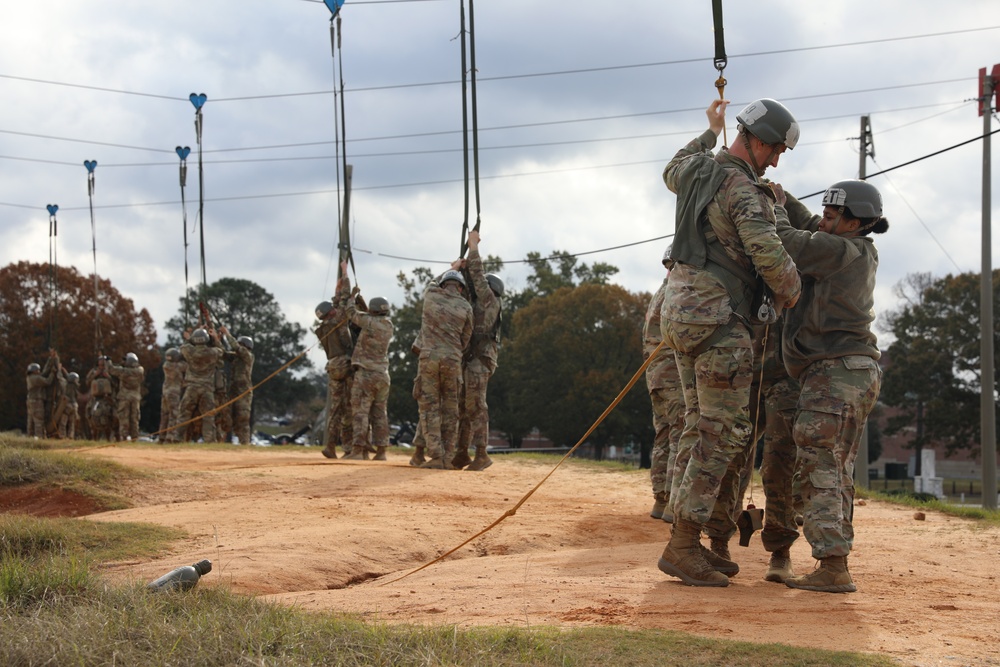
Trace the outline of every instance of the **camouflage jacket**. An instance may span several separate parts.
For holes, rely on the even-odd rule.
[[[34,374],[29,374],[26,376],[27,390],[27,401],[39,401],[44,400],[45,394],[45,389],[51,385],[54,379],[53,374],[38,373]]]
[[[490,287],[485,275],[481,257],[478,252],[470,249],[467,264],[477,299],[473,304],[473,330],[468,358],[477,359],[492,372],[497,366],[499,344],[498,339],[498,331],[501,303]]]
[[[360,332],[351,359],[353,365],[367,370],[388,373],[388,350],[394,331],[394,325],[388,316],[378,316],[358,311],[353,301],[348,301],[347,306],[347,314],[351,322],[359,328]]]
[[[337,292],[332,301],[333,308],[324,320],[320,321],[314,331],[319,339],[328,360],[338,357],[352,355],[353,341],[348,323],[348,316],[346,310],[346,304],[349,299],[349,283],[342,279],[338,284]]]
[[[795,265],[776,234],[773,192],[755,174],[749,164],[722,149],[717,156],[710,153],[716,142],[716,134],[708,130],[679,151],[665,168],[663,178],[668,188],[678,195],[678,205],[687,207],[678,213],[677,237],[671,257],[678,261],[672,272],[663,315],[674,321],[706,325],[726,323],[737,309],[746,313],[749,303],[735,304],[723,281],[705,267],[704,254],[682,257],[677,254],[683,247],[679,242],[685,237],[682,216],[691,225],[700,224],[701,212],[693,202],[708,201],[704,211],[708,226],[700,232],[714,235],[728,259],[747,274],[757,274],[780,300],[787,301],[799,294],[801,284]],[[721,179],[721,183],[713,194],[703,189],[712,188]]]
[[[791,198],[788,207],[796,215],[795,226],[791,226],[785,208],[778,207],[778,234],[803,275],[803,289],[800,301],[784,315],[782,350],[786,367],[792,378],[798,379],[807,366],[818,360],[858,355],[879,359],[880,354],[871,325],[874,320],[874,294],[878,255],[872,239],[866,236],[849,238],[818,231],[812,232],[795,227],[810,227],[801,220],[801,204]],[[814,229],[818,225],[819,215],[810,220]]]
[[[444,359],[448,358],[461,360],[472,336],[473,324],[472,306],[463,295],[433,283],[425,290],[420,335],[420,358]]]
[[[180,393],[182,389],[187,366],[186,361],[174,361],[166,360],[162,365],[164,377],[162,392],[165,394],[172,393]]]
[[[224,351],[220,348],[210,344],[196,345],[186,341],[179,349],[187,365],[185,377],[185,385],[198,385],[214,391],[216,381],[216,370],[218,362],[223,357]]]
[[[233,351],[233,359],[231,369],[230,391],[235,395],[241,394],[253,388],[252,373],[255,356],[252,351],[239,343],[237,339],[227,331],[224,335]]]
[[[141,396],[141,389],[145,374],[142,366],[129,367],[110,364],[108,370],[111,375],[118,378],[120,383],[119,396],[123,398],[136,398]]]
[[[661,312],[665,297],[668,281],[666,277],[648,304],[642,335],[643,358],[648,358],[656,349],[662,340],[661,325]],[[647,367],[645,372],[647,387],[650,391],[667,387],[676,384],[679,376],[673,352],[668,346],[664,345],[659,350],[656,357]]]

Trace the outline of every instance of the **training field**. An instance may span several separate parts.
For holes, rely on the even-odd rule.
[[[500,455],[486,472],[420,470],[407,465],[409,453],[390,449],[388,462],[327,460],[313,447],[205,449],[186,447],[106,446],[82,452],[157,473],[130,487],[135,508],[92,515],[95,520],[149,522],[179,527],[190,533],[169,556],[154,562],[112,563],[105,569],[112,577],[151,580],[175,567],[208,558],[215,566],[199,585],[222,586],[307,609],[349,611],[386,622],[474,625],[558,626],[603,625],[676,630],[704,636],[886,654],[908,665],[1000,665],[1000,582],[1000,530],[929,511],[918,521],[915,509],[862,500],[855,509],[856,544],[849,563],[859,592],[844,595],[803,592],[762,580],[768,560],[756,533],[747,549],[732,541],[733,556],[743,569],[727,589],[694,589],[660,573],[655,564],[667,538],[668,525],[647,516],[651,501],[647,471],[619,471],[569,460],[511,517],[444,560],[404,578],[398,578],[454,548],[499,519],[542,480],[556,462]],[[813,568],[807,543],[801,538],[791,550],[796,572]],[[758,486],[753,499],[761,506],[764,498]]]

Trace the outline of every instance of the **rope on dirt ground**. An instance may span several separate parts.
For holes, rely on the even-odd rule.
[[[644,373],[664,344],[662,340],[615,398],[579,440],[560,460],[544,478],[499,518],[479,532],[445,553],[431,561],[395,579],[379,584],[381,586],[397,582],[410,576],[441,561],[493,529],[506,519],[515,515],[517,511],[555,472],[586,440],[592,433],[614,409]]]

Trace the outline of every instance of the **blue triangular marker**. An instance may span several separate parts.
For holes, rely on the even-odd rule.
[[[343,5],[345,0],[324,0],[325,3],[334,16],[336,16]]]

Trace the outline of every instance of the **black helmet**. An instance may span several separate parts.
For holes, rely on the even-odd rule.
[[[379,297],[375,297],[370,300],[368,305],[370,313],[374,315],[388,315],[390,308],[389,302],[385,298]]]
[[[249,336],[240,336],[237,340],[238,344],[250,350],[253,350],[254,344],[253,340]]]
[[[129,352],[125,357],[125,366],[132,368],[139,366],[139,361],[137,356],[135,353]]]
[[[496,274],[486,274],[485,278],[489,284],[490,288],[497,297],[503,297],[505,290],[505,286],[502,280]]]
[[[70,372],[67,377],[68,382],[75,384],[79,384],[79,374],[75,372]]]
[[[828,188],[824,193],[822,202],[823,206],[834,206],[848,209],[853,216],[860,219],[878,218],[882,217],[882,197],[877,188],[865,181],[852,179],[837,182]]]
[[[28,365],[27,370],[27,374],[33,374],[40,373],[41,368],[39,364],[33,362]]]
[[[333,304],[329,301],[323,301],[316,306],[315,310],[315,314],[318,320],[322,320],[326,318],[333,309]]]
[[[766,144],[783,144],[790,150],[794,148],[800,136],[800,130],[799,125],[789,110],[776,100],[765,98],[754,101],[744,108],[737,116],[738,123],[750,133]]]
[[[170,347],[166,352],[166,359],[173,362],[180,361],[182,355],[181,354],[179,349],[175,347]]]
[[[196,345],[203,345],[209,343],[210,337],[207,330],[203,328],[198,328],[191,334],[190,339],[191,342]]]
[[[440,286],[444,286],[446,282],[451,281],[458,282],[462,288],[466,288],[466,282],[462,273],[453,269],[445,272],[442,276],[439,283]]]

